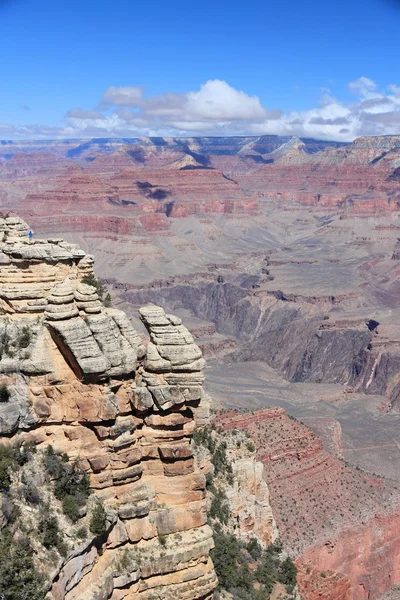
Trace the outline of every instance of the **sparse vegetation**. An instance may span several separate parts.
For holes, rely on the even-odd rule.
[[[6,492],[9,490],[11,483],[11,474],[13,470],[17,470],[26,463],[32,450],[30,447],[23,447],[15,446],[11,447],[0,445],[0,491]]]
[[[64,514],[68,516],[71,520],[74,524],[80,517],[79,505],[78,504],[75,497],[71,495],[67,494],[62,501],[62,506]]]
[[[111,303],[111,297],[102,281],[96,277],[96,276],[93,272],[84,275],[81,280],[81,283],[95,287],[100,300],[103,301],[103,297],[105,301],[110,303],[104,305],[109,306]]]
[[[45,595],[44,581],[44,576],[36,568],[33,559],[33,550],[31,545],[27,536],[17,531],[13,531],[9,526],[1,531],[0,544],[0,593],[5,600],[43,600]]]
[[[24,358],[29,357],[30,353],[26,350],[32,342],[33,338],[33,331],[28,325],[24,325],[20,330],[15,325],[11,324],[7,317],[4,320],[4,328],[0,334],[0,359],[11,358],[18,356]],[[25,353],[21,353],[22,349],[26,351]]]
[[[65,555],[67,550],[65,543],[64,544],[62,533],[59,528],[58,520],[51,512],[50,507],[48,504],[42,512],[38,527],[38,531],[41,537],[41,543],[46,549],[50,549],[54,547],[58,549],[61,555]]]
[[[102,502],[98,501],[95,507],[92,512],[89,528],[92,533],[97,536],[101,536],[106,532],[107,526],[107,517],[106,512],[102,503]]]
[[[89,478],[86,472],[79,467],[79,460],[69,462],[68,456],[54,451],[53,447],[49,445],[46,450],[43,459],[46,472],[54,480],[54,493],[56,498],[62,502],[63,512],[75,523],[80,517],[80,507],[84,506],[90,494]]]
[[[41,497],[39,491],[37,487],[33,482],[30,481],[24,485],[23,491],[23,495],[25,499],[29,504],[34,505],[39,505],[41,501]]]
[[[210,524],[213,529],[215,546],[211,553],[221,590],[227,590],[235,600],[268,600],[276,582],[285,586],[288,594],[293,595],[296,584],[297,569],[290,557],[284,554],[282,544],[278,541],[264,549],[256,538],[252,539],[246,544],[235,535],[236,523],[232,516],[225,486],[233,485],[233,471],[231,461],[232,449],[241,456],[255,451],[255,445],[242,431],[236,430],[225,432],[208,427],[195,432],[194,439],[196,446],[205,448],[210,452],[214,475],[207,477],[207,487],[209,499],[208,515]]]
[[[210,427],[206,427],[197,431],[196,431],[193,437],[194,441],[197,446],[202,446],[208,449],[211,455],[211,461],[214,467],[214,476],[222,475],[228,478],[228,483],[232,483],[232,468],[227,456],[227,445],[225,441],[217,442],[213,431]]]
[[[129,549],[125,548],[125,549],[120,551],[118,559],[115,566],[119,573],[123,574],[124,573],[128,573],[132,571],[135,567],[137,562],[138,562],[137,558],[133,552]]]
[[[229,519],[230,513],[227,496],[225,492],[221,489],[214,491],[209,512],[210,519],[217,519],[221,523],[225,525],[227,524]]]
[[[13,351],[11,348],[11,340],[9,335],[7,331],[5,329],[0,335],[0,357],[1,359],[8,356],[12,356],[13,355]]]
[[[288,593],[292,593],[296,582],[297,569],[289,556],[282,560],[280,554],[283,548],[278,544],[274,544],[263,550],[256,541],[252,541],[246,546],[239,541],[234,535],[224,533],[218,524],[214,529],[215,548],[210,551],[219,580],[220,587],[230,592],[234,598],[250,600],[268,600],[273,589],[275,582],[279,582],[286,586]],[[258,565],[256,569],[250,569],[249,565],[255,558],[256,553]]]
[[[103,302],[105,307],[110,307],[112,302],[111,296],[109,292],[108,291],[104,298],[104,300]]]
[[[88,533],[86,527],[80,527],[76,532],[76,537],[80,540],[85,540],[87,539]]]
[[[261,558],[262,552],[262,547],[261,545],[256,538],[252,538],[248,543],[246,547],[246,549],[254,560],[258,560]]]
[[[246,443],[247,450],[252,453],[255,451],[255,447],[254,443],[250,440]]]

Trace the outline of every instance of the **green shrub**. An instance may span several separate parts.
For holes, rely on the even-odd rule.
[[[216,448],[212,456],[211,461],[214,467],[214,474],[216,475],[220,474],[224,475],[232,473],[232,467],[228,460],[227,453],[226,454],[227,446],[226,442],[221,442]]]
[[[256,560],[260,559],[262,554],[262,548],[260,544],[256,538],[252,538],[248,543],[246,547],[247,550],[253,559]]]
[[[255,572],[255,577],[258,582],[264,586],[265,592],[269,594],[271,593],[275,583],[278,579],[279,573],[279,559],[270,553],[266,552],[263,556],[261,564],[259,564]]]
[[[20,516],[20,509],[13,502],[9,496],[4,495],[2,499],[1,506],[1,511],[4,518],[7,524],[10,525],[16,522]]]
[[[62,506],[64,514],[68,516],[74,524],[80,518],[79,507],[75,497],[70,495],[66,495],[62,501]]]
[[[291,558],[287,557],[280,565],[280,570],[278,580],[285,585],[296,586],[297,569]]]
[[[95,536],[99,536],[103,535],[106,531],[107,525],[107,517],[106,512],[102,503],[99,500],[92,512],[89,528],[91,533],[95,535]]]
[[[230,514],[227,496],[224,491],[217,489],[212,499],[209,512],[209,516],[213,519],[218,519],[221,523],[226,525],[228,522]]]
[[[10,450],[9,448],[0,445],[0,491],[8,491],[10,487],[11,482],[11,478],[10,471],[13,465],[13,462]]]
[[[41,573],[36,570],[33,559],[33,550],[26,535],[21,537],[12,532],[10,528],[2,529],[0,541],[0,592],[3,596],[4,600],[43,600],[45,596],[44,577]]]
[[[280,539],[278,538],[274,543],[267,547],[266,552],[272,554],[277,554],[279,555],[283,550],[283,545]]]
[[[125,548],[124,550],[119,552],[119,557],[116,563],[116,568],[119,573],[130,573],[136,566],[138,558],[131,550]]]
[[[41,517],[38,524],[38,529],[42,545],[47,549],[54,548],[52,547],[58,548],[62,540],[62,535],[60,531],[57,518],[51,514],[49,506],[47,506],[42,513]]]
[[[212,435],[211,428],[205,427],[194,432],[193,437],[194,442],[198,446],[202,446],[208,449],[211,454],[215,453],[214,452],[216,447],[216,443]]]
[[[5,330],[0,337],[0,357],[6,356],[10,356],[10,352],[12,355],[12,351],[10,347],[11,345],[11,340],[9,334]]]
[[[85,503],[90,494],[90,488],[89,479],[87,473],[81,469],[80,469],[78,461],[74,461],[73,463],[69,463],[64,466],[64,469],[55,482],[54,492],[57,499],[61,500],[68,495],[74,496],[77,503],[81,505]]]
[[[61,476],[64,471],[64,467],[63,463],[67,463],[69,459],[66,454],[63,455],[59,453],[54,451],[54,448],[50,445],[48,445],[44,454],[43,461],[44,467],[47,473],[51,476],[57,478]]]
[[[215,546],[211,553],[212,558],[219,581],[219,586],[231,592],[235,592],[234,596],[243,597],[247,593],[245,597],[249,598],[248,592],[252,590],[254,584],[252,575],[248,566],[243,557],[238,540],[232,535],[223,533],[217,529],[214,538]]]
[[[112,302],[111,296],[109,292],[105,295],[104,302],[103,302],[105,307],[110,307]]]
[[[29,446],[21,448],[17,446],[11,447],[0,445],[0,491],[8,492],[11,482],[11,470],[18,470],[19,467],[24,465],[28,461],[31,454],[31,450]]]
[[[211,473],[207,473],[206,476],[206,488],[209,489],[212,487],[213,487],[213,474]]]
[[[246,442],[246,447],[248,451],[252,453],[253,452],[255,451],[255,447],[254,443],[250,440]]]
[[[8,402],[11,396],[11,394],[8,387],[5,383],[1,383],[3,384],[0,384],[0,402]]]
[[[86,540],[87,538],[88,533],[86,527],[81,527],[77,530],[76,535],[76,537],[81,540]]]
[[[78,460],[69,463],[68,456],[54,451],[53,447],[49,445],[46,450],[43,459],[45,469],[48,474],[55,479],[54,486],[54,493],[57,499],[62,501],[63,511],[74,523],[79,519],[79,508],[85,504],[91,492],[90,487],[89,478],[86,472],[80,468]]]
[[[87,274],[82,277],[81,282],[82,283],[95,287],[100,300],[103,300],[103,295],[107,292],[107,288],[104,285],[101,280],[99,280],[93,272],[88,274]]]
[[[62,557],[66,557],[68,553],[68,547],[64,540],[61,539],[60,538],[57,547],[57,549],[59,553]]]

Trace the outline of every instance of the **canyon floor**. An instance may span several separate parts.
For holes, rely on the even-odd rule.
[[[359,467],[372,474],[379,474],[395,481],[400,481],[398,465],[400,460],[400,415],[383,413],[379,409],[385,399],[381,396],[347,393],[345,386],[334,384],[291,383],[286,380],[275,371],[266,365],[258,362],[227,364],[213,364],[208,366],[206,370],[207,389],[219,408],[255,411],[259,409],[277,406],[284,408],[287,413],[299,420],[312,429],[322,439],[327,450],[343,458],[348,463]]]

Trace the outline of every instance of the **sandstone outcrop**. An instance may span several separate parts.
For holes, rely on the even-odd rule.
[[[28,226],[19,218],[0,219],[3,240],[0,244],[1,257],[0,290],[2,313],[0,320],[0,382],[3,392],[0,408],[0,434],[2,444],[33,443],[39,452],[50,444],[56,452],[65,452],[72,461],[76,459],[89,476],[95,499],[103,501],[107,515],[107,530],[99,537],[90,535],[86,541],[75,541],[78,524],[87,524],[89,516],[82,516],[76,525],[66,524],[66,554],[53,562],[47,597],[52,600],[153,600],[161,597],[166,600],[203,600],[211,598],[217,582],[209,552],[213,546],[212,531],[207,524],[205,481],[193,458],[191,438],[196,426],[207,424],[209,417],[209,402],[202,389],[204,360],[191,335],[178,318],[167,314],[157,306],[146,306],[139,312],[150,338],[146,346],[123,312],[103,306],[95,288],[81,282],[82,276],[92,271],[93,259],[77,247],[58,239],[42,240],[28,238]]]

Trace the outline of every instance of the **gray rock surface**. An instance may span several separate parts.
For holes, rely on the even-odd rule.
[[[200,384],[205,363],[200,348],[194,343],[193,338],[187,329],[182,325],[180,319],[172,315],[167,315],[161,307],[150,305],[141,308],[138,313],[149,333],[151,341],[148,345],[142,376],[143,385],[150,394],[156,406],[161,410],[167,410],[173,406],[182,404],[187,400],[200,400],[202,396],[202,389]],[[139,406],[145,407],[149,405],[149,394],[139,388],[137,391],[138,397],[137,401]],[[175,372],[178,376],[175,380],[171,379]]]
[[[8,435],[14,433],[19,429],[29,429],[36,421],[29,404],[29,388],[23,376],[14,374],[7,377],[0,375],[0,384],[5,385],[10,395],[8,401],[0,401],[0,435]]]

